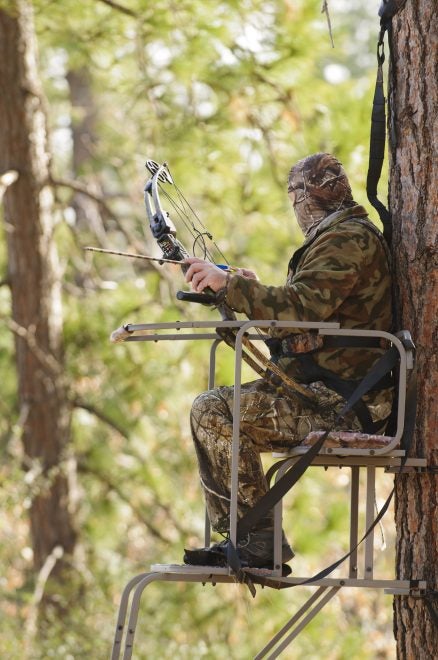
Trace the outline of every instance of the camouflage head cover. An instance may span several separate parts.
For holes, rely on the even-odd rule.
[[[332,155],[325,153],[317,153],[300,160],[291,168],[288,179],[288,192],[293,192],[295,196],[293,204],[298,223],[306,237],[324,218],[333,213],[356,205],[346,174],[340,162]]]

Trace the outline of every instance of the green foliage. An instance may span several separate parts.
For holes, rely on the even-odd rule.
[[[83,252],[88,244],[157,253],[145,224],[142,195],[145,157],[168,161],[175,179],[231,263],[257,269],[262,282],[282,283],[290,255],[301,239],[291,217],[284,186],[290,164],[309,153],[321,150],[333,151],[345,163],[358,202],[365,203],[364,193],[373,72],[362,62],[370,63],[370,22],[360,1],[331,9],[336,48],[332,51],[320,0],[219,2],[123,0],[124,12],[106,2],[34,0],[41,71],[48,100],[55,179],[74,179],[94,194],[90,197],[66,185],[56,187],[58,225],[55,238],[63,267],[65,369],[73,412],[71,454],[77,465],[76,501],[80,543],[76,560],[83,587],[80,600],[70,584],[71,610],[63,621],[53,620],[37,643],[25,626],[32,613],[35,582],[25,514],[30,488],[21,466],[12,333],[0,334],[0,359],[3,381],[0,414],[2,502],[6,514],[2,522],[0,558],[6,569],[0,584],[2,593],[0,633],[5,657],[49,658],[104,658],[108,655],[118,601],[125,581],[154,562],[180,562],[184,546],[194,546],[202,540],[203,509],[188,421],[191,400],[208,384],[208,346],[201,342],[135,343],[115,346],[108,341],[109,333],[123,323],[213,318],[213,312],[176,303],[174,293],[183,283],[179,270]],[[244,589],[176,584],[151,587],[142,609],[136,652],[138,658],[248,658],[256,653],[303,599],[303,593],[262,591],[254,604]],[[309,575],[345,552],[348,490],[338,474],[307,475],[292,498],[286,520],[297,554],[294,571]],[[389,604],[373,594],[341,596],[297,641],[297,658],[391,658]],[[92,107],[71,104],[70,72],[78,73],[92,100]],[[221,347],[218,362],[218,383],[232,383],[233,357]],[[7,285],[0,287],[0,314],[5,319],[11,311]],[[88,157],[73,165],[73,138],[87,147]],[[0,279],[6,279],[6,249],[0,248]],[[334,84],[328,78],[332,66],[343,79]],[[190,246],[192,238],[178,227],[181,240]],[[92,114],[91,130],[82,126],[87,114]]]

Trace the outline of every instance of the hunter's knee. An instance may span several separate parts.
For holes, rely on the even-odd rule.
[[[222,417],[224,416],[228,418],[232,414],[227,400],[226,391],[228,388],[221,387],[206,391],[198,395],[193,402],[191,412],[191,421],[199,421],[207,416]]]

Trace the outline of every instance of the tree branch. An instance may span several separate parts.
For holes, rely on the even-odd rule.
[[[138,18],[138,15],[132,10],[123,6],[118,3],[114,2],[114,0],[97,0],[99,1],[115,10],[120,12],[126,15],[130,16],[134,18]]]
[[[272,135],[270,129],[264,125],[260,117],[258,117],[255,111],[251,111],[248,116],[251,122],[261,131],[263,140],[265,144],[273,178],[279,188],[283,188],[283,182],[278,170],[274,147],[272,143]]]
[[[323,0],[322,8],[321,9],[321,13],[325,13],[326,15],[329,33],[332,47],[333,48],[335,47],[333,38],[331,22],[329,13],[328,2],[327,0]]]
[[[56,187],[63,187],[71,189],[75,192],[80,193],[88,197],[94,201],[112,218],[112,212],[109,208],[104,198],[100,195],[94,192],[86,185],[78,181],[68,179],[56,178],[51,178],[50,181],[51,184]]]
[[[34,327],[25,328],[12,319],[6,319],[6,324],[12,332],[25,341],[30,350],[42,366],[50,373],[58,378],[63,376],[63,371],[60,364],[52,354],[47,352],[41,348],[36,339]]]
[[[87,403],[83,401],[78,398],[75,398],[72,403],[75,408],[81,408],[85,410],[96,417],[114,430],[125,439],[129,441],[129,434],[120,426],[113,420],[102,411],[97,408],[91,404]]]
[[[112,428],[124,438],[124,439],[129,440],[129,434],[103,412],[92,405],[84,402],[77,398],[73,403],[75,407],[84,409]],[[162,503],[155,497],[153,497],[153,506],[162,510],[171,521],[180,534],[186,535],[188,531],[184,529],[174,517],[171,512],[169,506]],[[134,453],[129,452],[141,465],[142,463],[142,459]],[[85,466],[85,470],[90,471]],[[141,518],[141,513],[137,515]]]
[[[45,586],[50,575],[56,564],[62,557],[64,553],[62,546],[58,545],[53,548],[51,553],[46,557],[45,561],[38,574],[35,589],[31,601],[25,629],[25,645],[28,652],[30,651],[36,633],[38,613],[38,607],[43,598]]]
[[[129,506],[137,518],[148,530],[153,536],[168,545],[171,541],[162,535],[160,531],[146,518],[140,508],[133,503],[131,498],[130,498],[125,494],[120,486],[105,475],[103,475],[100,471],[91,468],[80,463],[78,467],[80,472],[87,473],[94,476],[111,490],[115,492],[118,497]]]

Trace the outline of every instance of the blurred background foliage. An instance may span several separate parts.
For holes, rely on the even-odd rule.
[[[80,536],[76,558],[82,589],[64,585],[71,608],[63,621],[49,621],[43,639],[35,640],[30,622],[36,605],[37,576],[33,574],[26,513],[33,490],[33,475],[22,469],[12,334],[4,330],[0,336],[0,360],[2,376],[0,434],[1,441],[0,602],[0,641],[3,658],[107,658],[119,598],[125,581],[153,563],[181,562],[183,548],[202,542],[203,506],[187,420],[191,401],[208,382],[208,345],[185,343],[111,345],[108,333],[123,323],[215,318],[213,311],[176,302],[174,292],[184,284],[179,269],[83,252],[86,245],[158,254],[146,223],[143,202],[146,158],[169,162],[172,175],[230,262],[257,270],[262,281],[278,285],[284,280],[288,259],[301,240],[288,205],[285,184],[290,164],[309,153],[328,150],[341,159],[350,177],[356,200],[364,204],[378,3],[338,0],[329,2],[334,48],[320,0],[231,0],[218,2],[194,0],[120,0],[34,0],[40,71],[48,104],[57,223],[56,240],[63,267],[65,368],[74,414],[69,460],[73,465],[76,517]],[[254,602],[242,586],[151,585],[143,602],[135,652],[137,658],[251,658],[304,600],[307,589],[280,592],[264,589]],[[379,593],[350,590],[338,596],[283,655],[292,658],[394,658],[390,600]],[[288,499],[286,528],[297,553],[293,571],[298,575],[310,575],[340,556],[347,549],[348,475],[343,470],[310,471]],[[388,550],[379,554],[377,563],[381,578],[392,571],[392,522],[387,516]],[[232,383],[233,358],[229,350],[219,350],[218,382]],[[10,316],[9,288],[0,286],[0,314]],[[7,257],[3,237],[0,246],[0,280],[6,280]],[[178,223],[179,238],[190,248],[193,240]],[[378,496],[384,498],[391,480],[378,483]]]

